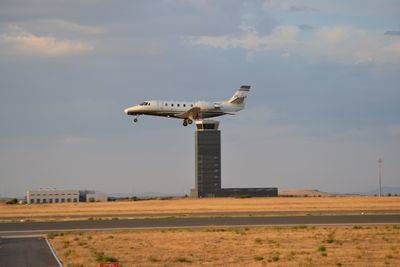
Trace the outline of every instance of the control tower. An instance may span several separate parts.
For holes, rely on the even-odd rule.
[[[218,129],[219,125],[219,121],[207,119],[208,120],[200,120],[196,121],[195,144],[195,188],[191,190],[190,197],[220,197],[243,196],[273,197],[278,195],[278,188],[221,188],[221,133]]]
[[[221,132],[218,130],[219,122],[214,120],[200,120],[196,122],[195,143],[195,187],[190,194],[194,197],[216,197],[221,188]]]

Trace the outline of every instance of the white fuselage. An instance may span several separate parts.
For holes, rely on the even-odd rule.
[[[248,85],[242,85],[229,100],[225,101],[213,102],[198,101],[196,102],[174,101],[159,101],[155,100],[145,101],[138,105],[127,108],[124,110],[125,114],[134,116],[145,115],[168,117],[183,119],[184,121],[184,126],[191,123],[195,120],[220,116],[228,114],[233,114],[241,110],[245,107],[245,101],[250,88]],[[133,119],[136,123],[137,118]]]
[[[178,118],[184,119],[187,112],[194,108],[200,108],[201,118],[207,118],[220,116],[233,113],[238,111],[242,109],[242,108],[236,105],[225,102],[217,102],[213,103],[200,101],[198,102],[170,101],[162,101],[153,100],[149,101],[146,101],[138,105],[130,107],[124,110],[125,114],[130,115],[148,115],[169,117]]]

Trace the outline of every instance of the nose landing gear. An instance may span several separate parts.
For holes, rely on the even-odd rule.
[[[138,117],[134,117],[133,122],[133,124],[136,124],[138,121]]]

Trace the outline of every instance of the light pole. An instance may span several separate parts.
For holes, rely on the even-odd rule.
[[[379,158],[378,161],[378,170],[379,186],[379,197],[383,196],[382,195],[382,176],[383,166],[383,162],[382,158]]]

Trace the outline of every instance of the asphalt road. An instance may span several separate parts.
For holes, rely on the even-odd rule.
[[[60,221],[48,222],[22,222],[0,223],[0,236],[24,234],[35,234],[56,231],[93,230],[126,229],[159,228],[192,227],[221,226],[250,226],[273,225],[302,225],[359,224],[369,224],[400,223],[400,214],[384,214],[380,215],[336,215],[314,216],[286,216],[254,217],[250,216],[242,217],[200,217],[184,218],[180,217],[133,219],[105,220]]]
[[[59,264],[53,255],[45,239],[41,237],[30,237],[26,238],[0,238],[0,266],[3,267],[9,266],[18,267],[34,267],[38,266],[53,267],[60,266]]]

